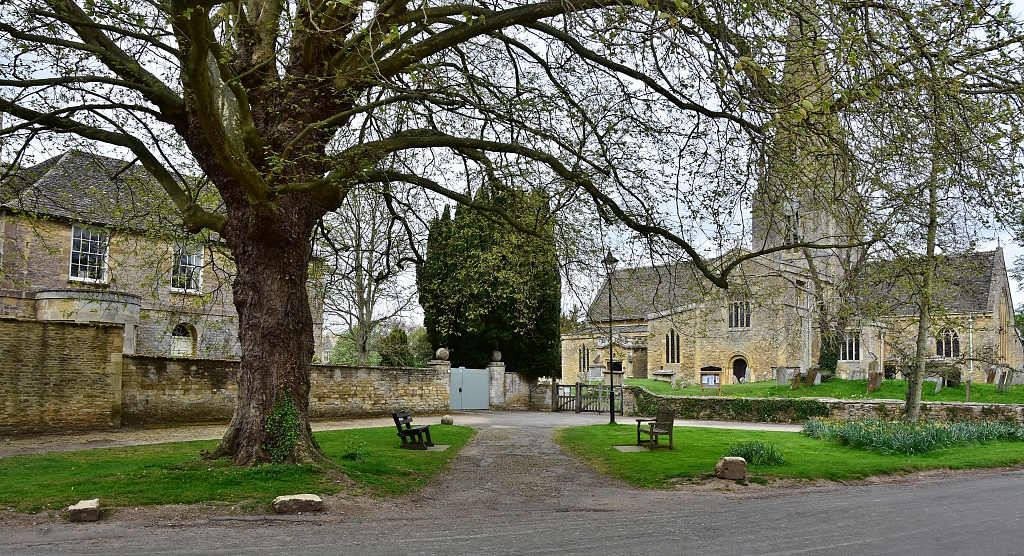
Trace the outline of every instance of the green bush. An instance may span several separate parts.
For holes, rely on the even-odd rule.
[[[940,421],[922,421],[915,423],[873,420],[843,421],[827,419],[811,419],[804,424],[801,434],[809,437],[835,442],[841,445],[879,451],[886,454],[897,454],[916,455],[951,447],[983,444],[995,440],[1024,441],[1024,427],[1014,423],[998,422],[973,423]]]
[[[778,452],[774,443],[755,440],[754,441],[744,442],[730,446],[726,456],[731,457],[743,457],[749,465],[762,466],[781,466],[786,464],[784,457]]]

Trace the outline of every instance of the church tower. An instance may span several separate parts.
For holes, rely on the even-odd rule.
[[[778,99],[779,123],[763,153],[758,186],[752,197],[752,227],[751,248],[755,250],[805,243],[830,245],[850,243],[856,237],[857,193],[851,182],[843,146],[844,132],[837,118],[822,101],[832,100],[832,81],[825,64],[817,16],[809,6],[805,11],[791,16],[780,94]],[[773,253],[772,258],[805,268],[811,264],[835,278],[842,268],[841,259],[850,255],[828,250],[794,248]]]

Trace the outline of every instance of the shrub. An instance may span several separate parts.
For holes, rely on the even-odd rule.
[[[756,441],[744,442],[730,446],[726,456],[731,457],[743,457],[749,465],[764,466],[781,466],[786,464],[784,457],[778,452],[774,443],[769,442],[767,443],[755,440]]]

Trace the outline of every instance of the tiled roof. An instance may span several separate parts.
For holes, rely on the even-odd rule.
[[[999,274],[1005,272],[1002,249],[991,251],[952,255],[940,258],[933,284],[933,298],[935,305],[945,312],[964,314],[991,311],[996,300],[991,298],[999,293],[993,286],[993,281],[1000,278]],[[915,287],[906,280],[906,269],[914,265],[914,261],[898,263],[890,261],[872,262],[865,274],[868,278],[866,301],[874,305],[873,310],[888,308],[890,312],[899,315],[915,315],[919,311],[915,297]]]
[[[0,205],[6,208],[97,225],[142,228],[170,225],[175,219],[169,212],[171,205],[168,196],[150,175],[138,163],[132,164],[117,159],[72,150],[33,166],[23,169],[0,185]]]
[[[704,297],[713,286],[702,276],[698,274],[694,266],[688,262],[616,270],[612,276],[612,304],[611,312],[613,321],[633,320],[645,320],[650,313],[657,313],[681,306]],[[609,313],[608,298],[608,282],[607,278],[596,295],[588,311],[588,319],[592,322],[607,322]]]

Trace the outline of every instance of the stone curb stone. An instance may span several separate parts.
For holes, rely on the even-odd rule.
[[[719,478],[733,480],[743,480],[746,476],[746,462],[744,458],[740,457],[723,457],[717,463],[715,469],[715,475]]]
[[[273,503],[273,508],[275,513],[280,514],[295,514],[305,512],[313,512],[323,510],[323,502],[321,498],[314,494],[298,494],[296,495],[288,495],[276,497]]]
[[[97,521],[99,518],[99,499],[94,499],[90,500],[83,500],[74,505],[69,506],[69,520],[72,522],[78,522]]]

